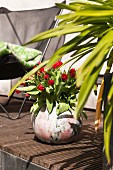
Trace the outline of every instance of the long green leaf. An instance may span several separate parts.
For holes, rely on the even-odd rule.
[[[68,5],[60,3],[56,3],[56,6],[62,9],[65,9],[74,11],[78,10],[77,6],[73,5],[74,4]]]
[[[111,131],[112,123],[112,119],[113,105],[109,105],[108,108],[106,105],[107,108],[105,112],[107,111],[106,115],[107,114],[106,118],[105,116],[104,125],[104,144],[105,152],[108,163],[109,165],[111,160],[110,155],[110,143]],[[107,124],[107,128],[106,125],[106,120],[108,122]]]
[[[79,80],[79,77],[78,76],[86,75],[85,76],[84,81],[80,90],[80,92],[78,98],[78,103],[76,111],[77,116],[79,116],[84,106],[85,102],[86,102],[89,95],[93,87],[94,83],[95,83],[101,69],[104,59],[105,55],[104,56],[105,52],[103,49],[97,56],[99,61],[97,65],[97,62],[93,64],[91,68],[91,64],[88,65],[90,65],[89,69],[87,73],[87,76],[85,71],[85,74],[83,71],[85,70],[82,70],[82,74],[81,72],[82,75],[80,75],[80,72],[77,76]],[[106,51],[106,47],[104,47],[105,49]]]
[[[97,79],[99,74],[102,67],[102,62],[98,67],[92,68],[90,68],[89,72],[87,74],[81,87],[80,90],[78,97],[78,102],[75,114],[74,116],[76,117],[80,117],[81,114],[83,109],[84,105],[86,102],[93,87]]]
[[[33,85],[32,86],[20,87],[18,87],[18,90],[23,91],[31,91],[37,87]]]
[[[109,31],[101,40],[97,45],[95,48],[84,63],[83,64],[79,70],[77,76],[78,74],[77,85],[80,86],[82,81],[83,81],[84,77],[87,73],[88,70],[90,69],[89,66],[94,68],[95,67],[101,63],[102,62],[104,62],[106,55],[107,54],[109,50],[112,45],[113,41],[112,37],[113,35],[113,31]]]
[[[74,50],[75,48],[76,50],[76,46],[84,41],[86,36],[90,33],[90,31],[92,30],[88,29],[84,31],[80,34],[80,37],[79,35],[74,38],[73,39],[69,41],[56,51],[56,53],[52,56],[50,60],[46,66],[47,69],[51,68],[52,65],[57,61],[64,55]]]
[[[110,156],[110,143],[111,133],[112,121],[113,105],[113,76],[112,78],[109,92],[108,93],[107,100],[108,98],[106,105],[105,105],[104,120],[104,144],[106,156],[108,162],[109,164],[111,159]],[[110,95],[110,99],[109,97]]]
[[[84,26],[86,25],[82,26],[74,26],[72,22],[71,24],[68,25],[67,23],[67,27],[62,26],[61,30],[59,27],[59,29],[55,28],[50,31],[47,31],[43,33],[41,33],[32,38],[30,42],[29,40],[29,42],[24,45],[26,45],[37,42],[38,41],[40,41],[44,39],[52,38],[57,36],[61,36],[67,34],[75,33],[83,31],[88,28],[92,26],[87,25],[89,26]]]
[[[110,102],[112,98],[113,94],[113,81],[112,79],[111,87],[109,91],[108,98],[109,103]],[[112,103],[111,102],[111,104],[112,104]]]
[[[102,5],[102,3],[100,2],[91,1],[87,0],[71,0],[72,3],[76,3],[74,2],[78,3],[77,2],[82,4],[91,5]]]
[[[95,17],[108,16],[113,16],[113,10],[109,9],[111,10],[85,10],[77,11],[75,15],[76,16],[91,16]]]
[[[101,51],[106,45],[106,47],[104,51],[104,54],[106,49],[110,50],[107,48],[109,47],[110,49],[110,46],[112,46],[113,41],[111,37],[113,36],[113,31],[112,30],[110,31],[102,38],[100,42],[98,42],[97,46],[95,48],[92,52],[91,54],[86,61],[82,66],[82,69],[86,68],[91,62],[97,64],[99,61],[100,63],[101,57],[100,60],[99,59],[98,61],[99,57],[95,57],[93,56],[97,56],[98,53],[101,53]]]

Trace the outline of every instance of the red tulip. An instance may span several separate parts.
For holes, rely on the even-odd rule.
[[[54,80],[48,80],[48,84],[52,86],[54,85]]]
[[[15,93],[19,94],[21,91],[16,89],[15,92]]]
[[[27,93],[26,92],[25,97],[29,97],[31,95]]]
[[[63,64],[61,61],[59,61],[55,63],[55,64],[51,67],[55,69],[59,67]]]
[[[63,81],[66,81],[68,79],[68,75],[64,73],[61,75]]]
[[[45,89],[43,85],[41,83],[38,87],[37,85],[37,89],[41,91],[43,91]]]
[[[49,74],[45,74],[44,77],[44,79],[48,79],[49,78]]]

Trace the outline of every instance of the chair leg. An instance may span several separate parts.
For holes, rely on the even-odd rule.
[[[9,119],[14,120],[19,118],[23,107],[25,103],[26,99],[26,97],[24,97],[24,98],[21,105],[19,110],[16,116],[14,117],[12,117],[8,111],[7,111],[3,105],[3,104],[0,103],[0,106],[7,115]],[[5,104],[5,106],[8,104],[11,99],[11,96]]]
[[[11,96],[10,96],[6,102],[1,104],[3,107],[6,107],[9,103],[14,93],[14,91]]]

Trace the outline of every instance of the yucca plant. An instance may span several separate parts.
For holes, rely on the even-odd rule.
[[[87,59],[85,61],[82,65],[77,72],[77,84],[80,88],[80,92],[78,98],[78,103],[75,115],[77,118],[80,116],[88,97],[96,82],[104,63],[107,62],[106,72],[110,72],[112,66],[113,58],[113,0],[73,0],[70,4],[66,5],[67,4],[56,4],[59,8],[68,10],[68,13],[58,16],[58,18],[60,21],[58,27],[34,36],[26,45],[32,43],[53,37],[55,37],[69,34],[73,34],[73,38],[66,43],[59,49],[56,52],[51,58],[51,59],[42,64],[42,65],[46,65],[46,69],[48,69],[57,61],[64,55],[68,53],[73,52],[70,60],[74,63],[78,61],[88,55]],[[104,144],[106,156],[109,164],[110,162],[110,139],[112,123],[113,101],[113,85],[111,85],[108,95],[108,101],[106,106],[104,118],[105,118],[104,125]],[[101,113],[101,108],[103,99],[101,99],[103,96],[103,88],[104,84],[102,80],[102,83],[97,103],[95,126],[96,126],[96,130],[100,121]],[[24,76],[13,88],[10,93],[11,94],[18,85],[28,77],[31,75],[41,67],[40,65]],[[113,78],[112,81],[113,83]]]

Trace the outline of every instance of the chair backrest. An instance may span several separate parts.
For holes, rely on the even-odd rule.
[[[9,11],[8,9],[4,8],[0,8],[0,41],[4,41],[15,44],[20,44],[20,45],[29,41],[31,37],[39,33],[54,27],[56,21],[55,20],[55,16],[59,14],[62,11],[58,8],[56,7],[52,7],[50,8],[41,9],[22,11]],[[60,47],[64,40],[64,38],[53,38],[50,43],[45,55],[44,60],[48,59],[54,53],[56,49]],[[30,47],[38,49],[42,51],[42,53],[45,49],[47,41],[42,42],[44,43],[40,42],[30,45]]]
[[[61,11],[60,9],[54,6],[49,8],[41,9],[30,10],[22,11],[9,11],[8,9],[4,8],[0,8],[0,41],[4,41],[9,43],[18,44],[20,45],[25,43],[29,41],[31,37],[37,34],[46,30],[48,30],[56,25],[56,21],[55,18]],[[25,70],[16,59],[12,56],[6,56],[2,59],[1,57],[0,64],[0,80],[14,79],[22,76],[25,74]],[[43,60],[45,60],[49,59],[58,48],[62,45],[64,41],[64,37],[58,38],[57,36],[56,38],[52,38],[51,41],[47,40],[40,42],[32,44],[28,47],[36,48],[34,49],[39,49],[43,54]]]

